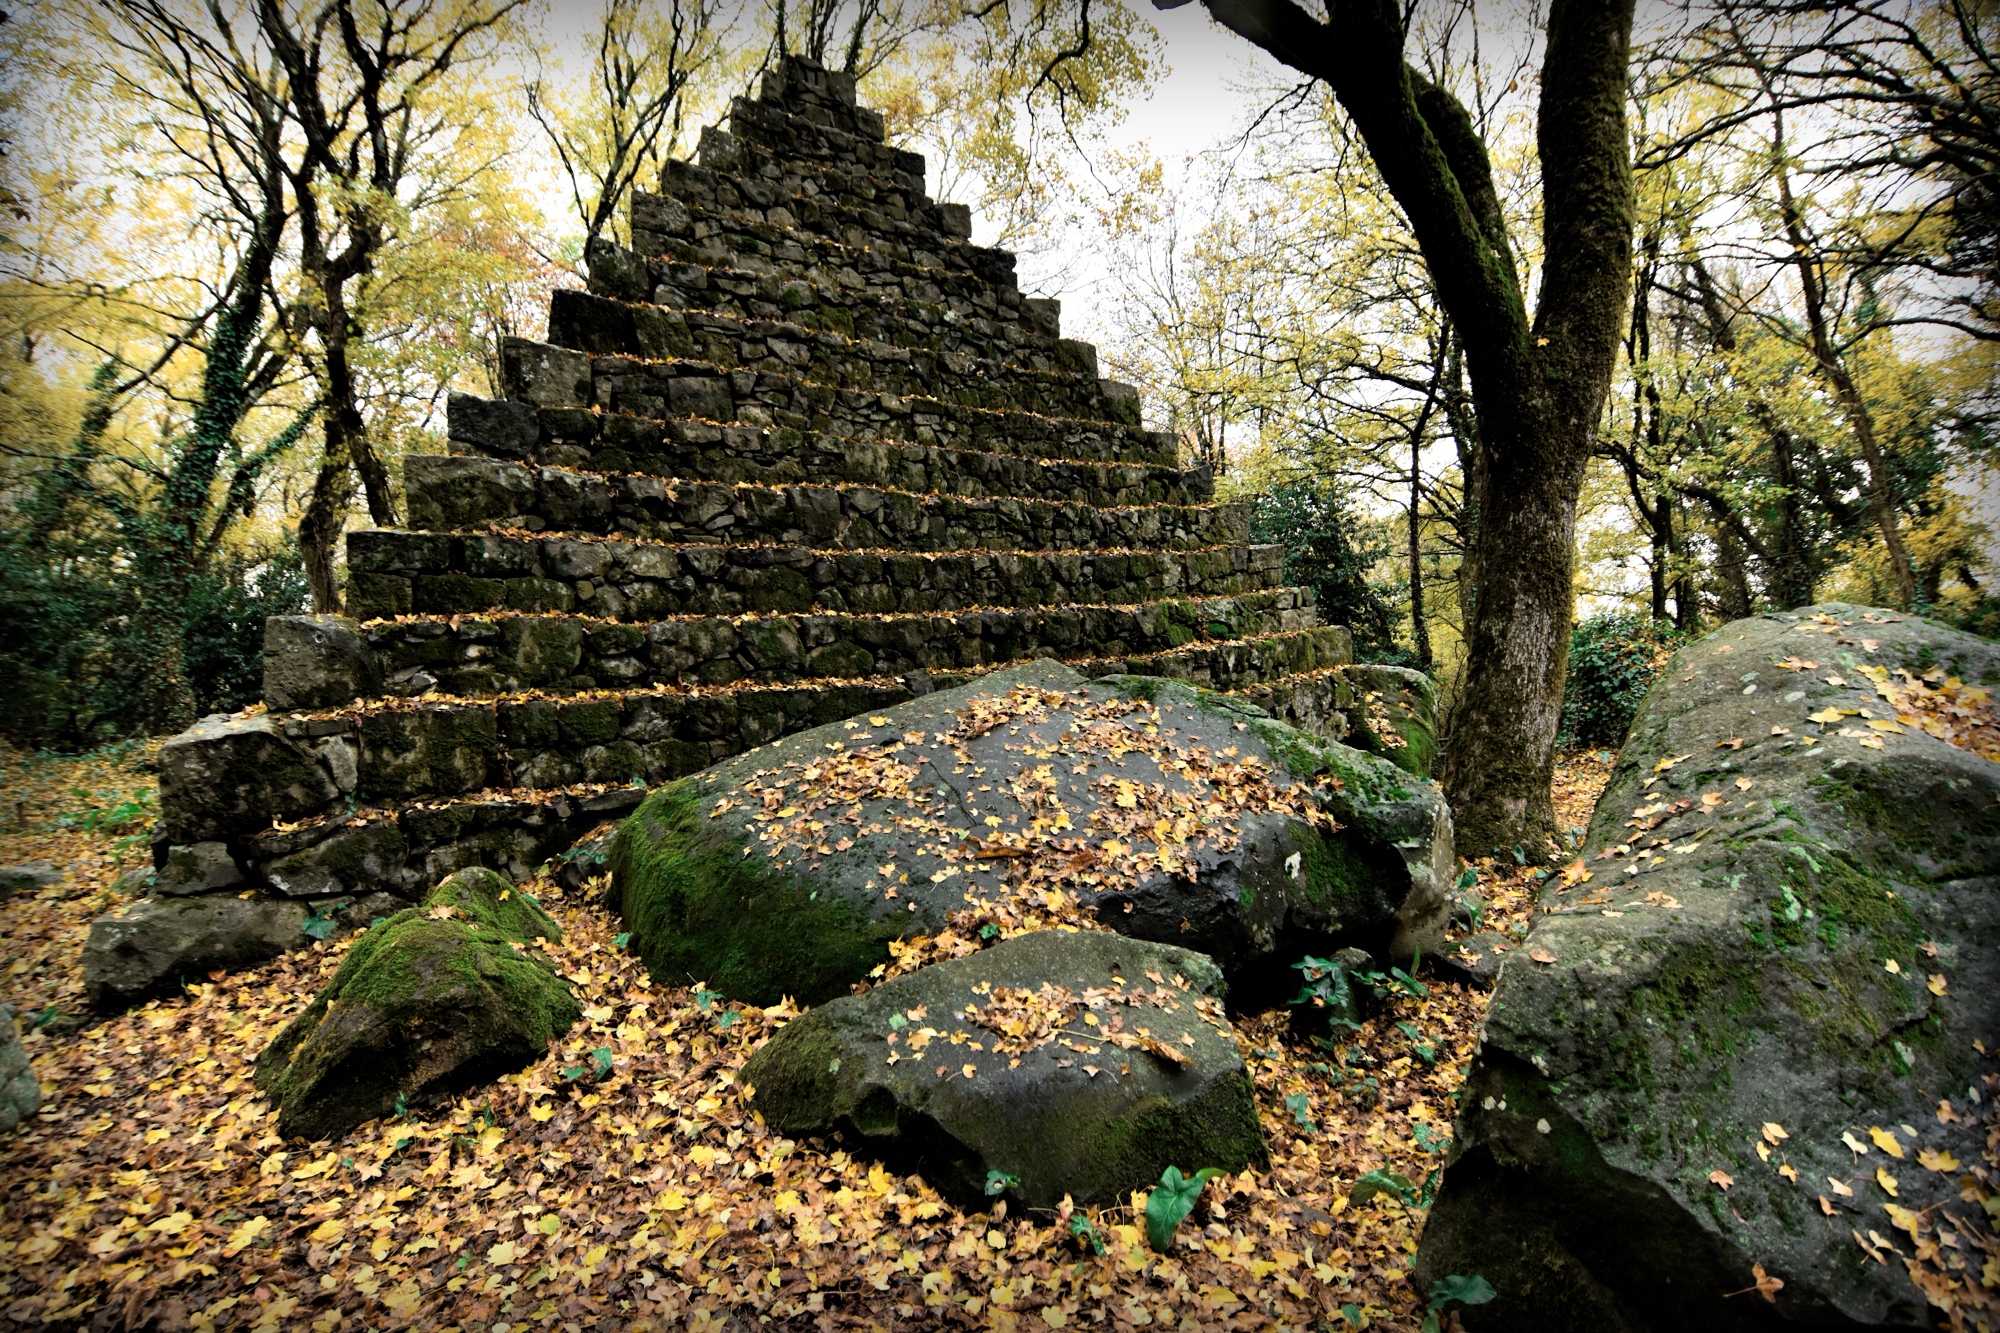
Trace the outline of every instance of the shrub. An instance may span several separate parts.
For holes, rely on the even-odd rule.
[[[1330,487],[1304,481],[1281,484],[1252,499],[1251,540],[1285,548],[1284,574],[1287,583],[1313,589],[1321,623],[1346,625],[1353,634],[1358,661],[1389,665],[1417,666],[1414,655],[1394,639],[1397,614],[1385,586],[1368,582],[1367,573],[1388,551],[1384,546],[1362,544],[1359,520],[1344,500]]]
[[[1630,723],[1660,670],[1685,636],[1665,623],[1630,614],[1605,614],[1584,619],[1573,626],[1559,737],[1565,746],[1616,748],[1622,744]]]

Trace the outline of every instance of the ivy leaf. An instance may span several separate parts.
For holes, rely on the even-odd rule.
[[[1176,1166],[1169,1165],[1149,1197],[1145,1210],[1146,1229],[1149,1245],[1157,1252],[1164,1253],[1168,1251],[1177,1228],[1193,1209],[1205,1184],[1223,1172],[1216,1168],[1205,1168],[1185,1178]]]

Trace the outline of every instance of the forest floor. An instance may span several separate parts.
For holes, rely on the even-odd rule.
[[[1237,1017],[1271,1149],[1270,1170],[1213,1181],[1167,1256],[1146,1248],[1142,1197],[1071,1216],[959,1211],[922,1183],[814,1141],[792,1142],[766,1130],[733,1082],[748,1055],[793,1011],[724,1004],[710,991],[657,986],[618,944],[617,923],[587,892],[531,884],[567,933],[558,947],[586,1017],[545,1059],[453,1103],[312,1145],[281,1142],[249,1076],[254,1057],[331,976],[346,943],[319,942],[262,968],[212,978],[114,1019],[35,1030],[24,1039],[46,1097],[40,1115],[0,1142],[0,1328],[512,1330],[792,1328],[1417,1329],[1426,1311],[1408,1273],[1488,994],[1422,970],[1424,995],[1402,994],[1337,1045],[1289,1030],[1286,1012]],[[144,863],[153,796],[148,747],[134,746],[73,759],[0,751],[0,865],[45,860],[69,871],[63,884],[0,903],[0,994],[30,1027],[40,1015],[85,1015],[79,955],[91,920],[113,906],[116,874]],[[1525,930],[1544,872],[1475,862],[1489,928]],[[1563,758],[1554,787],[1560,824],[1579,838],[1610,769],[1608,753]],[[1413,1188],[1373,1193],[1355,1185],[1368,1172],[1390,1173]]]

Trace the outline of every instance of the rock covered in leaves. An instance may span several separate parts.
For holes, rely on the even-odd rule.
[[[1375,757],[1294,730],[1237,701],[1150,676],[1090,680],[1045,660],[771,744],[655,792],[623,827],[612,854],[613,896],[654,976],[676,985],[701,978],[726,995],[768,1005],[789,994],[809,1004],[840,994],[888,960],[893,942],[948,930],[975,937],[983,925],[1085,919],[1125,934],[1199,949],[1252,988],[1290,982],[1279,955],[1351,940],[1402,958],[1441,939],[1451,863],[1450,815],[1435,787]]]
[[[560,938],[560,930],[537,903],[490,869],[462,869],[437,886],[421,905],[379,923],[355,941],[330,983],[258,1058],[255,1084],[278,1108],[278,1131],[286,1137],[330,1138],[404,1105],[422,1105],[516,1069],[541,1056],[580,1016],[569,986],[547,961],[521,946]]]
[[[789,1137],[839,1135],[843,1145],[920,1175],[941,1193],[968,1203],[1003,1192],[1031,1208],[1054,1208],[1067,1195],[1080,1204],[1110,1203],[1158,1179],[1165,1167],[1242,1169],[1268,1156],[1250,1081],[1221,1005],[1222,977],[1212,962],[1193,951],[1091,931],[1039,931],[887,981],[862,995],[831,1001],[790,1022],[752,1057],[741,1074],[767,1124]]]
[[[1986,692],[2000,677],[2000,646],[1903,614],[1835,604],[1733,622],[1675,654],[1634,723],[1577,863],[1564,872],[1525,948],[1508,955],[1461,1104],[1459,1143],[1423,1236],[1419,1278],[1480,1273],[1499,1291],[1496,1302],[1462,1314],[1468,1328],[1571,1330],[1765,1327],[1781,1320],[1814,1327],[1922,1329],[1943,1309],[1995,1310],[1977,1270],[2000,1163],[1976,1124],[1991,1089],[2000,1013],[2000,718]]]
[[[14,1010],[9,1006],[0,1004],[0,1133],[10,1129],[22,1121],[35,1115],[41,1106],[41,1085],[20,1042]]]

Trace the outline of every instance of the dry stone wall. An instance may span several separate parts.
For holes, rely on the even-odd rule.
[[[229,893],[320,906],[378,890],[413,898],[447,872],[478,863],[521,875],[662,783],[782,736],[897,703],[1010,663],[1052,656],[1092,676],[1151,673],[1240,694],[1337,739],[1347,730],[1349,634],[1319,623],[1310,592],[1283,586],[1280,550],[1249,544],[1246,506],[1215,502],[1212,476],[1180,465],[1175,439],[1142,426],[1136,391],[1100,376],[1094,347],[1061,336],[1058,304],[1021,295],[1010,253],[972,244],[969,211],[925,196],[923,158],[885,144],[880,115],[855,104],[851,79],[789,60],[702,139],[699,161],[669,163],[659,189],[632,199],[632,246],[593,245],[589,290],[555,293],[546,344],[511,338],[502,349],[503,400],[451,395],[448,454],[406,460],[408,529],[350,534],[348,617],[278,617],[266,629],[266,715],[209,719],[163,748],[158,893]]]

